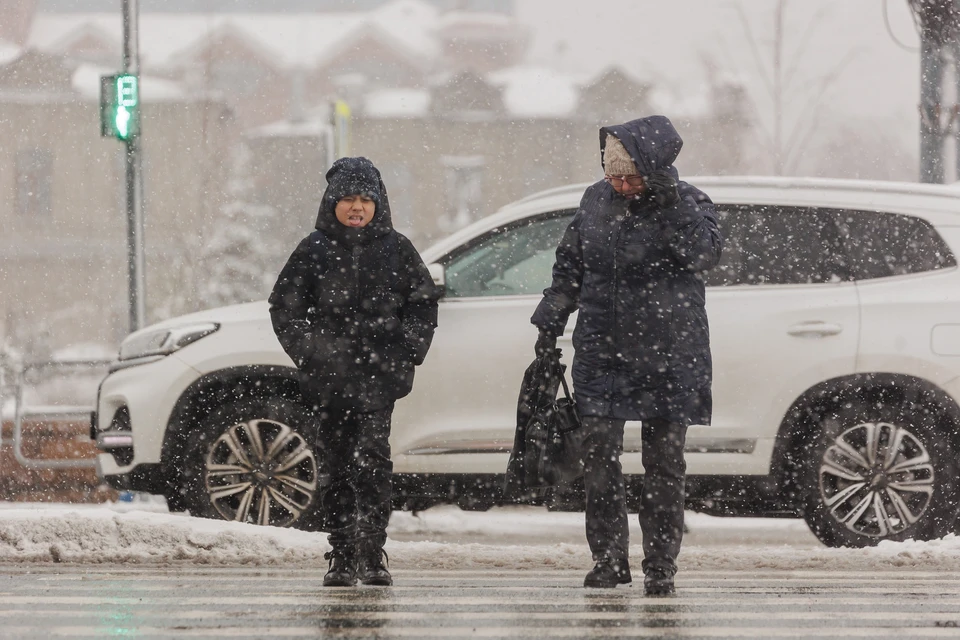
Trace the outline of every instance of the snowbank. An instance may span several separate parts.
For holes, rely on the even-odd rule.
[[[308,562],[321,561],[326,545],[320,536],[302,532],[178,516],[170,514],[133,511],[121,513],[108,509],[73,510],[64,509],[11,509],[0,512],[0,560],[23,562],[47,561],[85,563],[171,563],[181,561],[206,564],[280,564],[297,560]]]
[[[135,504],[94,507],[50,505],[0,508],[0,562],[38,562],[231,565],[326,566],[323,555],[329,548],[323,534],[194,518],[157,511],[143,511]],[[426,512],[420,517],[407,513],[394,514],[387,548],[393,567],[400,569],[503,569],[507,570],[582,569],[592,564],[582,536],[582,514],[558,514],[537,510],[499,510],[484,514],[461,512],[450,507]],[[685,545],[680,560],[681,569],[733,571],[780,570],[882,571],[902,569],[940,571],[960,571],[960,538],[951,535],[941,540],[925,542],[883,543],[872,549],[833,549],[792,544]],[[747,521],[694,515],[689,519],[693,536],[739,527],[758,528],[758,532],[802,526],[796,521]],[[395,539],[415,535],[424,540],[451,534],[480,536],[483,542],[462,543]],[[549,534],[555,534],[568,531],[571,542],[537,542]],[[636,559],[642,554],[638,544],[630,550]],[[520,544],[502,544],[502,540],[519,540]]]

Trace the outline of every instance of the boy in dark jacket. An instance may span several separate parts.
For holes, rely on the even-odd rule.
[[[314,231],[298,245],[280,274],[269,299],[273,328],[283,348],[297,366],[304,400],[318,414],[317,451],[330,475],[330,485],[323,499],[332,550],[326,557],[331,562],[323,586],[354,586],[358,577],[363,584],[390,585],[393,581],[385,565],[383,548],[391,509],[392,465],[388,440],[394,402],[411,392],[415,366],[424,362],[437,322],[437,290],[424,263],[410,241],[393,229],[387,194],[379,172],[367,158],[343,158],[336,161],[326,175],[327,183]]]

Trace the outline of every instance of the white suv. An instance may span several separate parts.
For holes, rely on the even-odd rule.
[[[885,539],[933,539],[953,530],[957,507],[960,428],[960,278],[955,255],[960,252],[960,192],[949,187],[891,183],[761,178],[692,178],[716,202],[726,246],[720,265],[706,275],[714,364],[714,424],[690,427],[687,443],[689,508],[714,514],[804,517],[816,535],[827,545],[869,545]],[[251,303],[174,318],[131,335],[121,345],[118,363],[102,383],[92,431],[101,449],[98,470],[112,486],[166,495],[171,507],[200,515],[285,526],[320,527],[317,500],[325,475],[312,450],[312,419],[300,402],[292,365],[273,335],[266,303]],[[517,396],[523,371],[532,359],[536,330],[528,321],[550,279],[555,248],[587,185],[577,185],[536,194],[511,205],[424,251],[422,256],[446,288],[432,351],[417,372],[414,392],[396,406],[391,439],[397,508],[423,508],[439,502],[456,502],[468,509],[496,505],[515,429]],[[622,461],[634,507],[642,482],[639,425],[628,423]],[[583,497],[575,486],[553,505],[577,509]],[[560,344],[571,357],[572,318]]]

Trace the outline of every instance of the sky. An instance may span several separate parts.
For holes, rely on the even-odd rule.
[[[772,102],[765,88],[737,7],[747,16],[764,69],[769,73],[771,63],[775,0],[593,0],[586,2],[567,0],[517,0],[517,14],[521,21],[534,25],[531,52],[533,59],[551,61],[573,71],[593,68],[597,60],[622,61],[641,77],[671,87],[677,94],[689,94],[708,79],[709,67],[743,80],[754,95],[759,119],[769,127]],[[798,63],[794,83],[783,91],[787,130],[802,118],[815,118],[811,136],[824,138],[837,125],[854,127],[865,137],[872,129],[896,140],[907,152],[916,155],[918,144],[919,58],[917,36],[906,0],[789,0],[785,12],[785,67]],[[815,87],[840,69],[839,75],[818,102],[808,103]],[[891,31],[907,48],[898,45],[889,33],[883,16],[886,3]]]

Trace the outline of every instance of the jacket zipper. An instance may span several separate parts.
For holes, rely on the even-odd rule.
[[[360,280],[360,270],[359,263],[361,248],[359,244],[352,247],[352,255],[353,265],[352,263],[355,296],[354,300],[356,304],[355,305],[358,309],[361,301]]]
[[[619,362],[617,329],[618,325],[617,312],[617,301],[619,293],[619,274],[618,261],[619,245],[623,224],[629,214],[629,208],[623,219],[621,219],[617,225],[613,246],[614,250],[613,263],[613,283],[611,300],[613,324],[612,328],[613,338],[611,342],[612,356],[612,363],[615,371]],[[613,393],[613,381],[617,375],[609,372],[607,378],[608,394],[612,399]]]

